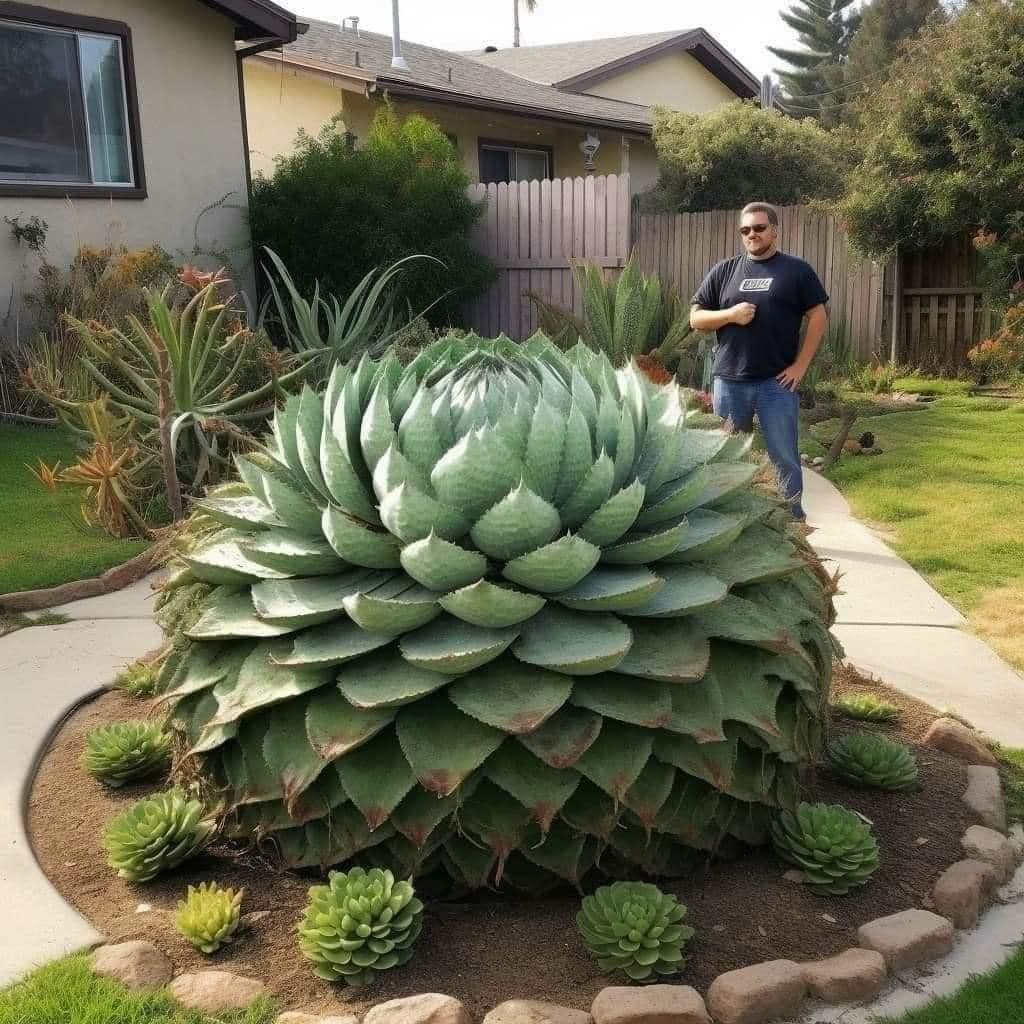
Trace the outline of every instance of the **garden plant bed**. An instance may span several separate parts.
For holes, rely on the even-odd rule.
[[[475,1017],[509,998],[536,998],[585,1009],[609,981],[589,958],[573,922],[580,901],[570,892],[529,902],[493,896],[460,903],[428,902],[424,930],[412,963],[383,977],[372,989],[335,988],[316,978],[297,950],[295,931],[314,875],[279,872],[260,857],[222,846],[147,885],[128,885],[107,866],[99,843],[103,826],[114,815],[160,784],[141,784],[110,791],[86,776],[79,765],[84,733],[102,723],[146,714],[144,706],[113,690],[82,707],[64,723],[42,761],[31,796],[30,827],[37,858],[62,895],[112,941],[147,938],[166,951],[180,972],[214,966],[265,981],[287,1008],[359,1012],[380,1001],[428,991],[442,991],[462,999]],[[768,850],[754,851],[732,863],[717,863],[692,878],[660,883],[689,906],[688,921],[696,930],[683,980],[703,991],[720,972],[774,958],[813,959],[856,945],[856,928],[867,920],[912,907],[928,906],[930,890],[941,871],[962,856],[958,840],[971,821],[960,800],[967,781],[963,763],[918,743],[936,713],[926,705],[841,669],[834,684],[834,695],[869,690],[898,704],[903,712],[897,723],[875,725],[834,720],[835,735],[856,727],[882,731],[915,747],[922,786],[918,793],[888,794],[839,785],[823,770],[807,783],[805,798],[845,804],[870,818],[880,847],[881,867],[868,885],[846,897],[822,898],[783,878],[786,867]],[[203,957],[175,933],[172,912],[188,885],[209,879],[246,890],[243,912],[270,912],[214,957]],[[136,913],[138,904],[151,904],[151,911]]]

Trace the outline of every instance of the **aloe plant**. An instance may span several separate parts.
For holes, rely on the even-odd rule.
[[[832,707],[835,712],[845,717],[853,719],[874,722],[886,722],[896,720],[900,715],[900,709],[896,704],[870,694],[855,694],[847,697],[839,698],[832,702]]]
[[[189,942],[203,953],[211,954],[232,941],[240,923],[240,912],[244,891],[221,887],[215,881],[188,887],[186,900],[179,901],[175,921],[177,929]]]
[[[760,465],[748,455],[749,438],[691,427],[679,388],[654,385],[632,365],[615,371],[606,357],[580,345],[565,354],[538,336],[525,345],[469,338],[437,342],[403,368],[394,357],[335,367],[324,395],[308,390],[278,410],[264,454],[238,457],[243,486],[196,502],[196,513],[222,525],[199,540],[164,593],[202,583],[213,589],[179,632],[160,688],[181,748],[224,797],[229,834],[273,845],[287,865],[327,867],[367,852],[404,876],[441,864],[465,886],[506,885],[533,892],[561,879],[576,883],[594,866],[665,871],[695,851],[766,840],[774,811],[796,806],[798,767],[818,757],[831,662],[829,581],[802,540],[791,536],[782,497],[755,485]]]

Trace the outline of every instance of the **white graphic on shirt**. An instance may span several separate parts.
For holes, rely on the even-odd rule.
[[[739,287],[739,292],[769,292],[774,278],[758,278],[754,279],[748,278],[742,281]]]

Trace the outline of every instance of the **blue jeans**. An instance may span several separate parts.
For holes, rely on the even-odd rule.
[[[799,454],[799,393],[789,390],[772,378],[759,381],[733,381],[715,377],[713,388],[714,411],[716,415],[731,421],[735,430],[750,433],[753,429],[753,419],[756,412],[770,459],[778,470],[781,483],[795,518],[802,520],[805,516],[800,500],[803,488],[802,472]]]

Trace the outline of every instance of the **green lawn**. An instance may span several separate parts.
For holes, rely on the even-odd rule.
[[[113,981],[93,977],[86,956],[75,956],[52,963],[37,970],[20,983],[0,991],[0,1024],[270,1024],[276,1013],[267,999],[247,1011],[217,1014],[216,1018],[199,1013],[182,1011],[170,996],[161,992],[144,994],[129,991]]]
[[[75,459],[69,439],[55,428],[29,427],[0,423],[0,593],[44,587],[94,576],[142,551],[146,542],[113,539],[84,524],[79,509],[80,495],[68,488],[57,497],[45,491],[26,466],[36,466],[39,459],[51,464],[59,458],[65,466]]]

